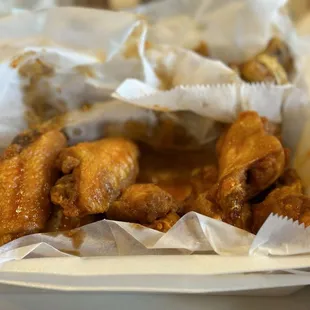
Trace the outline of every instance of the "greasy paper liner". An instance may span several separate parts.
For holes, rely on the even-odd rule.
[[[274,36],[279,36],[289,45],[295,56],[304,54],[305,51],[309,52],[309,44],[304,45],[302,39],[297,36],[294,28],[284,9],[288,0],[278,0],[262,1],[258,0],[250,1],[245,0],[229,1],[226,0],[222,1],[200,0],[195,1],[185,0],[163,0],[142,5],[132,11],[141,15],[149,22],[149,30],[148,41],[158,44],[167,44],[194,50],[198,48],[202,42],[207,45],[210,54],[212,58],[216,58],[228,63],[242,62],[252,57],[265,48],[269,40]]]
[[[112,92],[120,100],[97,104],[94,111],[103,113],[92,113],[92,109],[82,117],[72,118],[67,127],[85,122],[82,138],[88,140],[99,138],[95,125],[91,131],[87,125],[93,121],[110,121],[143,120],[150,124],[157,124],[155,112],[171,113],[191,131],[193,122],[199,124],[193,133],[201,144],[216,138],[215,128],[219,122],[231,123],[240,111],[252,109],[269,118],[274,122],[282,124],[284,139],[289,146],[295,146],[299,150],[298,142],[307,121],[308,97],[294,86],[254,85],[242,83],[233,71],[221,62],[204,58],[180,47],[168,47],[160,44],[146,49],[147,24],[132,14],[73,8],[54,8],[35,12],[24,12],[19,15],[0,19],[1,34],[0,39],[1,58],[0,71],[1,106],[0,129],[1,146],[5,147],[16,133],[28,126],[24,116],[26,109],[24,104],[25,86],[32,78],[20,74],[21,67],[37,60],[53,68],[53,74],[42,77],[38,82],[36,91],[50,99],[52,105],[59,113],[73,110],[86,103],[106,100]],[[267,254],[286,255],[310,252],[305,230],[285,219],[274,218],[288,227],[293,234],[300,232],[300,241],[294,246],[284,245],[294,239],[285,238],[274,226],[271,217],[256,236],[222,222],[193,213],[188,213],[166,234],[134,224],[109,221],[103,221],[90,224],[68,234],[38,234],[22,237],[0,248],[1,260],[5,261],[27,257],[49,257],[73,255],[87,256],[165,254],[189,254],[194,252],[215,253],[222,255],[240,255]],[[162,69],[174,81],[172,90],[162,90],[159,77],[153,72]],[[185,73],[193,72],[194,83],[203,85],[182,85],[190,82]],[[133,56],[127,51],[132,45],[132,33],[137,42]],[[301,151],[297,151],[293,160],[297,161]],[[307,189],[306,176],[301,175]]]

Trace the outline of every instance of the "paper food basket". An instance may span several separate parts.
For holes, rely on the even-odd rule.
[[[281,120],[282,101],[290,90],[290,86],[277,87],[269,89],[261,85],[240,85],[236,73],[222,63],[201,57],[183,48],[201,36],[188,17],[182,18],[187,24],[193,26],[193,31],[184,41],[185,46],[171,48],[164,45],[154,51],[152,58],[144,54],[146,32],[142,26],[140,41],[134,50],[139,57],[125,58],[120,56],[124,43],[143,21],[135,15],[123,12],[116,13],[86,9],[69,8],[45,10],[46,6],[36,6],[37,12],[19,10],[11,12],[11,7],[5,8],[4,17],[0,19],[0,29],[6,29],[0,33],[1,48],[0,89],[2,93],[0,124],[1,147],[5,147],[14,136],[25,128],[23,97],[23,86],[25,82],[11,65],[16,56],[25,55],[23,61],[30,62],[38,56],[41,62],[46,62],[54,68],[52,76],[43,77],[42,86],[51,85],[47,94],[58,102],[62,101],[75,103],[68,108],[73,109],[85,100],[100,101],[114,93],[114,97],[128,102],[105,104],[103,114],[116,117],[114,107],[118,106],[117,118],[132,116],[146,118],[152,122],[156,120],[152,111],[145,112],[144,105],[151,105],[159,99],[161,104],[166,104],[175,112],[196,100],[196,115],[184,119],[177,113],[172,115],[188,127],[196,126],[196,137],[202,141],[213,138],[216,131],[215,121],[231,122],[239,110],[258,107],[264,115],[276,122]],[[1,250],[0,284],[49,290],[74,291],[175,293],[277,295],[290,294],[310,283],[310,275],[307,270],[310,265],[309,249],[301,253],[291,248],[286,252],[300,254],[285,256],[285,240],[276,245],[280,250],[271,256],[247,256],[244,252],[237,256],[205,254],[219,252],[204,248],[204,254],[195,253],[195,240],[189,239],[195,255],[171,255],[170,251],[163,255],[148,255],[156,253],[144,251],[118,256],[114,253],[108,256],[86,255],[82,258],[61,254],[59,250],[68,245],[68,240],[37,235],[24,237],[12,244],[13,252]],[[161,60],[168,68],[171,60],[178,64],[175,76],[176,88],[166,93],[156,88],[156,76],[152,70],[152,63]],[[229,55],[223,53],[223,45],[227,43],[218,36],[212,47],[213,52],[220,52],[227,57],[249,57],[257,53],[254,48],[249,55],[247,49],[249,42],[240,42],[239,50]],[[267,15],[258,22],[256,30],[261,28],[259,22],[264,24],[276,15],[286,26],[286,20],[271,12],[281,6],[286,1],[274,0],[264,4],[269,8],[260,10]],[[220,222],[222,235],[228,237],[233,228],[216,220],[190,215],[186,220],[200,222],[206,226],[206,222],[216,230]],[[309,231],[283,219],[273,219],[301,234],[301,241],[308,240]],[[110,223],[110,228],[126,231],[144,240],[144,235],[123,223]],[[34,257],[34,248],[25,254],[14,256],[16,246],[32,246],[41,241],[45,246],[38,247]],[[269,40],[268,33],[264,31],[255,43],[256,48],[264,47]],[[226,11],[216,10],[213,6],[214,12],[209,17],[216,24]],[[100,245],[100,240],[91,239],[97,229],[86,228],[92,242],[90,248]],[[245,12],[253,12],[247,7],[242,7],[245,1],[239,0],[241,4],[231,8],[236,15],[241,8]],[[189,68],[196,68],[194,80],[191,75],[185,82],[180,77],[186,77]],[[190,11],[192,1],[182,0],[182,8]],[[273,109],[265,107],[265,95],[274,102]],[[216,107],[200,100],[208,96],[217,103]],[[161,245],[167,248],[171,241],[180,242],[174,235],[174,239],[162,241]],[[145,233],[153,243],[159,232]],[[289,112],[291,124],[295,127],[297,115]],[[195,88],[195,84],[204,84],[207,78],[214,84]],[[95,251],[83,245],[81,250],[91,254]],[[172,32],[164,32],[167,23],[158,28],[169,37]],[[245,99],[242,106],[236,106],[237,97]],[[162,52],[169,54],[169,61],[165,62]],[[228,23],[223,29],[216,29],[232,32]],[[254,235],[248,234],[244,241],[251,241]],[[234,231],[241,240],[244,236],[242,232]],[[126,97],[128,89],[136,92]],[[177,7],[168,5],[170,10]],[[181,34],[183,29],[176,28]],[[229,22],[239,20],[231,18]],[[209,31],[205,35],[212,37]],[[184,106],[178,106],[179,100]],[[212,117],[207,122],[205,117]],[[120,23],[115,23],[116,17]]]
[[[291,294],[309,284],[309,274],[305,272],[294,272],[293,269],[309,266],[310,256],[284,258],[254,257],[222,257],[215,255],[167,256],[147,256],[84,258],[49,258],[29,259],[5,263],[1,267],[0,284],[10,285],[48,290],[69,291],[126,292],[212,294],[278,296]],[[282,271],[292,269],[292,273]]]

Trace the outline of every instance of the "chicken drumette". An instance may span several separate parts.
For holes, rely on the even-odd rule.
[[[255,112],[243,112],[236,121],[218,141],[217,148],[219,159],[219,172],[218,187],[216,195],[216,201],[221,207],[224,213],[223,220],[242,229],[244,225],[242,220],[244,210],[248,210],[247,202],[256,195],[267,188],[277,180],[283,173],[286,163],[286,153],[279,139],[270,132],[266,120],[262,118]]]
[[[148,224],[152,223],[156,220],[165,217],[168,213],[177,211],[179,207],[179,204],[170,194],[154,184],[134,184],[126,189],[118,201],[113,203],[107,212],[107,217],[110,219],[144,224]]]

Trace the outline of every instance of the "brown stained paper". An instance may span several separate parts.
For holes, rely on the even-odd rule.
[[[68,110],[75,109],[85,102],[104,101],[113,91],[115,96],[123,101],[111,101],[95,106],[94,111],[84,115],[78,112],[67,121],[67,130],[72,133],[73,144],[81,139],[90,140],[100,137],[96,123],[114,121],[141,120],[156,127],[156,111],[177,117],[179,122],[188,128],[193,129],[192,123],[198,124],[193,133],[201,144],[216,138],[218,122],[231,123],[240,111],[252,109],[282,125],[284,139],[288,145],[297,146],[301,136],[307,136],[307,115],[308,97],[292,85],[281,86],[243,84],[232,70],[221,62],[202,57],[180,47],[163,45],[146,46],[147,25],[132,14],[70,8],[54,8],[46,11],[25,12],[20,15],[0,19],[1,34],[0,39],[0,86],[1,92],[0,142],[3,147],[9,143],[10,138],[26,126],[24,115],[26,108],[24,104],[24,88],[29,81],[25,75],[21,76],[19,70],[22,65],[38,60],[52,67],[51,75],[43,76],[44,85],[48,85],[51,102],[64,101]],[[256,236],[222,222],[194,213],[188,213],[166,234],[133,224],[105,220],[84,226],[71,234],[38,234],[22,237],[0,248],[0,258],[2,262],[27,257],[49,257],[75,255],[84,256],[166,254],[189,254],[194,252],[215,253],[222,255],[249,255],[253,254],[274,255],[286,255],[310,252],[310,245],[304,241],[308,233],[302,228],[285,219],[271,217]],[[129,58],[124,57],[127,39],[139,25],[136,55]],[[306,165],[301,167],[306,173],[301,177],[306,181],[307,162],[300,159],[308,150],[308,145],[303,143],[296,148],[295,162],[300,161]],[[164,72],[172,81],[163,89],[157,72]],[[267,7],[259,7],[269,16],[268,9],[272,6],[274,10],[282,1],[270,1]],[[83,123],[81,135],[75,136],[74,126],[78,126]],[[295,236],[282,235],[281,227],[286,227]],[[259,44],[266,44],[265,40],[258,40]],[[16,62],[23,54],[22,63]],[[300,234],[300,242],[294,243]],[[116,17],[121,23],[114,24]],[[274,221],[278,223],[275,228]]]

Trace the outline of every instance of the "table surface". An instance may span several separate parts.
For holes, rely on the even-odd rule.
[[[310,288],[305,288],[294,294],[289,296],[275,297],[266,297],[258,296],[254,297],[244,296],[220,296],[198,295],[155,294],[101,293],[75,293],[53,292],[43,292],[38,290],[9,287],[0,285],[0,310],[52,310],[59,309],[74,310],[113,309],[156,310],[160,309],[179,310],[187,309],[196,310],[204,309],[213,310],[222,310],[226,309],[233,310],[262,310],[273,310],[277,307],[282,310],[304,310],[309,309],[310,299]]]

